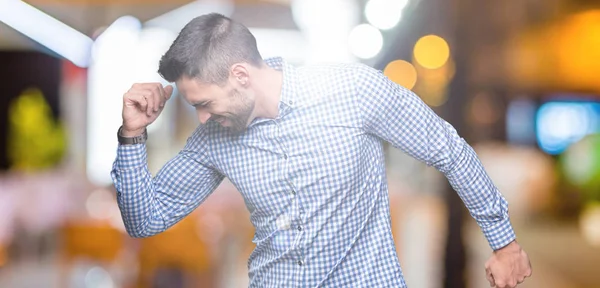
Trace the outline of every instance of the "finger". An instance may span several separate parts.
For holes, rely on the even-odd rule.
[[[155,100],[152,94],[154,94],[152,92],[148,90],[145,90],[141,92],[142,97],[143,95],[144,100],[147,104],[147,108],[145,111],[147,115],[148,116],[152,116],[153,112],[154,114],[155,104]]]
[[[168,85],[164,87],[165,95],[166,100],[169,100],[171,97],[174,90],[174,89],[173,85]]]
[[[164,95],[164,91],[160,93],[162,94],[156,96],[157,98],[157,111],[158,111],[162,110],[165,104],[165,100],[166,101],[163,95]],[[162,90],[162,86],[161,89],[159,90]]]
[[[152,116],[154,108],[154,102],[155,102],[152,96],[152,92],[148,90],[142,90],[137,93],[142,97],[142,102],[146,103],[146,109],[143,110],[149,117]]]
[[[164,106],[167,100],[167,95],[165,90],[160,84],[157,86],[160,93],[159,98],[159,107],[161,110]]]
[[[154,107],[153,111],[155,112],[158,112],[163,106],[163,96],[162,86],[158,85],[153,87],[151,98],[152,96],[154,104],[153,109]]]
[[[134,83],[128,93],[137,93],[143,95],[148,103],[147,107],[146,112],[157,112],[164,107],[166,101],[170,98],[173,91],[173,86],[169,85],[164,88],[161,83]],[[151,117],[151,113],[147,115]]]
[[[488,269],[486,269],[486,278],[490,284],[490,287],[494,287],[495,283],[495,282],[490,270]]]
[[[530,277],[532,274],[532,267],[530,266],[527,270],[525,277],[526,275],[526,277]]]
[[[148,103],[144,98],[144,96],[140,93],[133,92],[129,92],[124,95],[124,99],[125,105],[129,106],[131,105],[140,107],[140,110],[144,112],[147,111]]]
[[[130,89],[129,92],[139,92],[139,91],[144,89],[145,85],[142,83],[134,83]]]
[[[156,91],[156,93],[160,93],[161,98],[163,98],[166,100],[170,99],[172,93],[174,89],[173,85],[168,85],[163,88],[162,84],[160,83],[137,83],[132,86],[132,87],[130,91],[133,92],[138,92],[142,90],[147,90]]]
[[[506,281],[497,275],[494,278],[493,272],[492,274],[490,270],[490,277],[492,278],[494,287],[499,288],[508,288],[507,281]]]
[[[161,94],[156,84],[150,83],[143,83],[144,87],[143,92],[150,104],[149,105],[149,111],[153,113],[157,111],[158,111],[159,103],[160,102],[157,96]]]
[[[150,86],[151,91],[153,91],[155,99],[156,106],[154,110],[156,112],[157,112],[164,107],[165,103],[167,100],[166,92],[163,87],[160,83],[152,83],[151,88]]]

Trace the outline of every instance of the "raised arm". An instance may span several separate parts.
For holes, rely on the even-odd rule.
[[[161,168],[154,179],[148,169],[146,148],[145,144],[120,144],[117,151],[117,155],[111,174],[117,193],[117,200],[126,229],[129,235],[133,237],[148,237],[164,231],[179,221],[190,213],[210,195],[223,180],[223,176],[213,168],[205,145],[206,141],[203,128],[199,127],[188,140],[184,149]],[[142,134],[145,128],[157,118],[171,94],[172,88],[164,89],[159,83],[136,84],[124,96],[123,120],[122,137],[133,137]]]

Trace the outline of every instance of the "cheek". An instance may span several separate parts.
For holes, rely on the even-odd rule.
[[[210,111],[212,114],[219,115],[226,115],[231,112],[235,112],[231,110],[234,107],[231,107],[225,104],[221,103],[220,104],[216,104],[211,107],[210,106]]]

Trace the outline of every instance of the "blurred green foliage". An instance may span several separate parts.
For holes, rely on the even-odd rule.
[[[11,102],[9,109],[8,154],[11,165],[10,170],[29,171],[41,170],[52,167],[60,163],[65,153],[66,147],[66,136],[64,128],[61,122],[54,119],[52,112],[42,93],[39,89],[30,88],[26,90],[19,96]]]

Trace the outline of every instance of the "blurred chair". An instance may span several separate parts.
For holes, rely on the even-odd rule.
[[[119,253],[123,247],[124,241],[124,237],[123,233],[110,225],[101,223],[90,223],[86,224],[82,223],[72,223],[67,225],[62,229],[63,243],[63,247],[62,254],[66,261],[71,261],[77,258],[88,258],[102,262],[111,262],[117,259]]]
[[[59,256],[60,262],[60,287],[68,287],[71,272],[76,262],[81,261],[89,261],[105,267],[111,267],[121,260],[120,257],[125,249],[125,235],[119,230],[110,225],[109,222],[91,221],[74,221],[68,222],[60,229],[61,239],[61,247]]]
[[[140,239],[140,245],[138,257],[139,265],[139,271],[137,287],[157,287],[167,287],[171,288],[186,287],[216,287],[218,276],[211,262],[208,245],[199,236],[198,216],[191,214],[166,231],[151,237]]]

